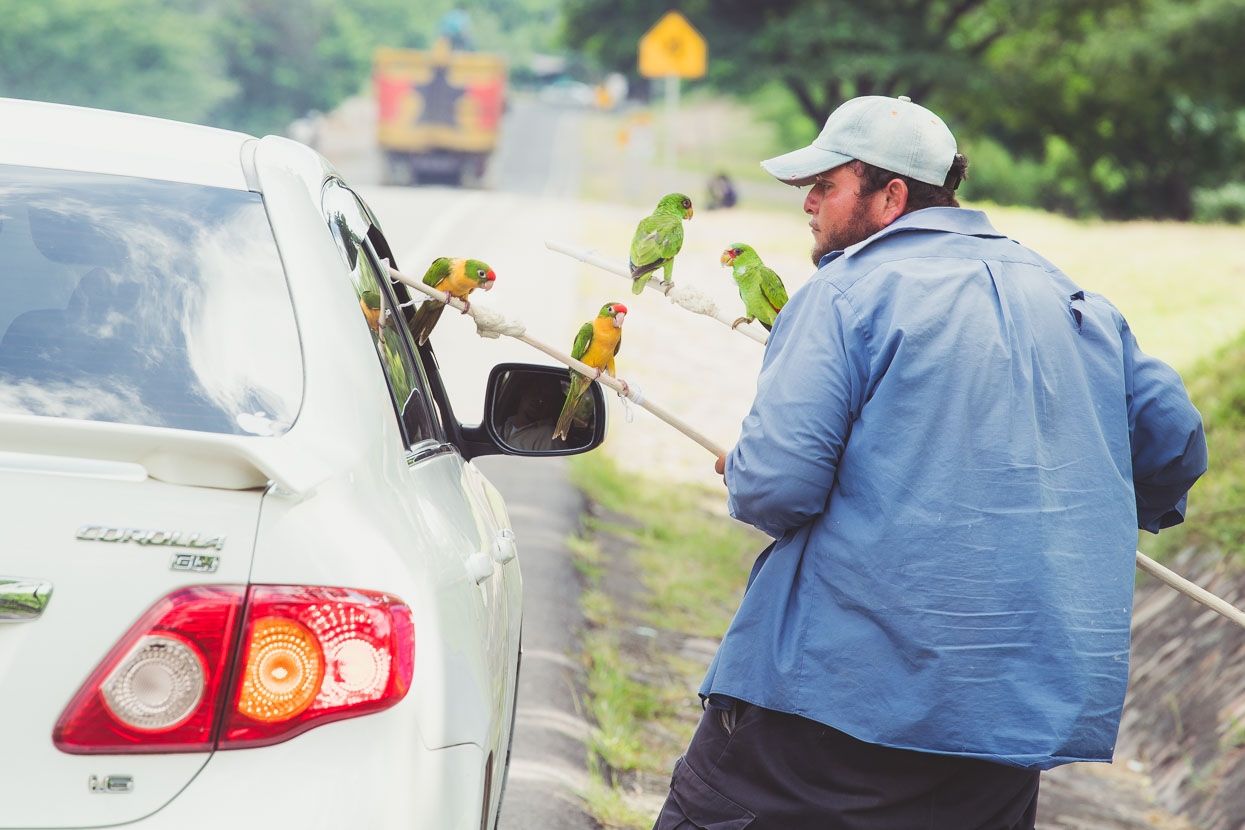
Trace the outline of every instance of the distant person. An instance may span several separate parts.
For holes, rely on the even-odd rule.
[[[708,204],[708,209],[730,208],[736,204],[737,198],[735,188],[726,174],[722,172],[717,174],[710,180],[708,188],[709,193]]]
[[[460,8],[454,8],[445,13],[436,26],[437,32],[440,37],[445,39],[450,49],[458,51],[471,51],[475,48],[470,18],[467,12]]]
[[[1202,421],[1175,370],[1142,352],[1122,314],[1104,297],[1086,291],[1047,260],[996,231],[981,211],[960,208],[954,193],[968,166],[942,119],[908,99],[871,96],[849,100],[833,112],[813,145],[761,163],[779,182],[804,187],[817,271],[776,317],[739,442],[715,465],[727,485],[729,513],[777,540],[755,562],[745,595],[699,690],[706,711],[675,773],[656,828],[731,827],[753,830],[1033,830],[1041,770],[1068,762],[1111,760],[1125,696],[1138,528],[1154,532],[1183,521],[1187,491],[1207,467]]]

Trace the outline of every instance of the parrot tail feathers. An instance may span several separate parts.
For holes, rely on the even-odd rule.
[[[578,399],[569,394],[556,423],[552,436],[555,440],[560,438],[567,439],[569,430],[575,411]]]
[[[579,374],[572,372],[572,376],[565,401],[556,424],[553,434],[554,439],[562,438],[566,440],[580,402],[591,381]]]
[[[668,260],[665,258],[658,258],[655,262],[642,265],[637,265],[629,260],[629,263],[632,279],[636,280],[643,276],[651,273],[661,267]]]
[[[428,300],[421,304],[411,322],[411,333],[421,347],[426,343],[444,308],[444,304],[436,301]]]

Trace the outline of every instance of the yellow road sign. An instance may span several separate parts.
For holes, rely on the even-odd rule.
[[[669,11],[640,39],[638,67],[640,74],[646,77],[667,77],[698,78],[704,76],[706,69],[707,47],[704,38],[678,11]]]

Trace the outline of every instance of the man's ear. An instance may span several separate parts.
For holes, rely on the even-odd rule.
[[[879,199],[874,208],[878,211],[877,218],[882,226],[886,226],[902,216],[907,206],[908,190],[905,182],[898,178],[892,178],[879,193]]]

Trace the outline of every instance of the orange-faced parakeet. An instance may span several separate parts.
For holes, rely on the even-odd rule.
[[[377,332],[386,324],[388,316],[381,293],[373,290],[365,290],[360,296],[360,305],[370,328]]]
[[[662,197],[653,213],[638,223],[630,248],[630,268],[633,281],[632,290],[634,294],[641,294],[652,273],[659,268],[664,268],[663,283],[670,286],[674,256],[680,251],[683,241],[683,220],[689,220],[693,217],[692,201],[682,193],[672,193]]]
[[[597,370],[597,378],[604,372],[615,376],[615,357],[621,346],[621,330],[627,311],[626,306],[616,301],[604,305],[595,319],[584,324],[579,330],[571,352],[572,356]],[[553,434],[554,438],[566,438],[578,404],[593,380],[571,369],[569,388]]]
[[[773,270],[764,265],[753,248],[743,243],[736,243],[722,253],[720,260],[723,266],[732,266],[732,274],[737,284],[741,298],[744,302],[746,316],[735,321],[734,326],[757,319],[767,331],[771,329],[778,313],[787,302],[788,296],[782,281]]]
[[[423,278],[422,283],[447,294],[445,302],[428,298],[421,304],[410,324],[411,332],[421,346],[425,343],[451,295],[465,303],[464,314],[469,307],[468,295],[477,288],[487,291],[492,288],[496,278],[492,269],[480,260],[442,257],[433,261]]]

